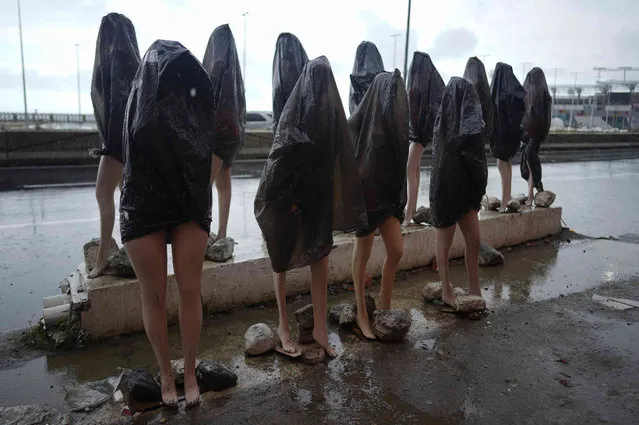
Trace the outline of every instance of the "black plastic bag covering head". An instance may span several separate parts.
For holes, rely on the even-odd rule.
[[[378,74],[348,122],[352,137],[362,186],[362,192],[367,212],[368,227],[357,231],[358,237],[370,234],[388,217],[394,216],[401,222],[406,201],[406,167],[409,146],[408,135],[408,100],[404,82],[399,69],[392,72],[383,72]]]
[[[144,56],[135,78],[127,106],[124,131],[124,163],[123,184],[120,205],[120,218],[121,236],[123,243],[161,230],[169,233],[180,224],[192,221],[209,233],[211,218],[211,168],[215,122],[213,88],[206,72],[197,59],[180,42],[159,40],[154,42]]]
[[[548,89],[545,76],[541,68],[535,67],[528,73],[524,82],[525,96],[525,114],[523,120],[523,125],[524,131],[528,138],[534,138],[539,140],[540,142],[545,140],[549,132],[551,120],[551,107],[552,99]]]
[[[110,13],[102,18],[97,40],[91,87],[91,97],[98,130],[102,143],[102,148],[93,151],[92,155],[108,155],[122,163],[122,132],[125,110],[133,79],[140,63],[140,55],[134,26],[126,16],[115,13]]]
[[[487,185],[487,170],[485,150],[484,124],[482,118],[481,104],[472,84],[463,78],[453,77],[444,91],[441,104],[435,123],[433,147],[433,160],[431,173],[429,197],[434,226],[438,228],[447,228],[458,222],[470,211],[478,211]]]
[[[333,245],[332,230],[350,232],[366,226],[366,217],[357,167],[346,119],[339,93],[327,58],[322,56],[307,63],[282,112],[271,150],[262,173],[254,204],[255,216],[264,236],[274,272],[282,272],[314,263],[329,255]]]
[[[495,114],[493,132],[493,136],[490,140],[491,151],[495,158],[505,161],[510,161],[516,154],[519,148],[522,135],[522,121],[525,109],[524,101],[525,95],[524,89],[516,78],[510,65],[499,62],[496,66],[491,84],[491,97],[493,102]]]
[[[278,36],[273,61],[272,74],[273,130],[275,132],[282,111],[305,65],[309,61],[306,53],[301,43],[297,37],[290,33],[282,33]]]
[[[225,24],[216,28],[210,36],[204,56],[203,66],[210,78],[214,92],[215,110],[215,136],[214,153],[223,160],[226,166],[231,166],[236,156],[241,149],[244,141],[246,122],[246,106],[244,85],[241,72],[239,60],[233,35],[229,26]]]
[[[368,41],[363,41],[357,47],[355,59],[350,79],[351,83],[349,98],[349,108],[351,115],[357,106],[361,101],[376,75],[384,70],[383,62],[380,54],[375,44]]]
[[[408,96],[409,102],[410,124],[409,133],[410,141],[419,143],[425,148],[433,139],[433,130],[434,124],[440,105],[442,96],[446,86],[442,78],[431,60],[428,54],[420,52],[414,52],[413,59],[409,70],[408,85]]]
[[[469,81],[473,86],[479,98],[482,108],[482,115],[484,123],[484,134],[487,140],[491,140],[492,138],[494,123],[494,108],[491,96],[490,87],[484,65],[477,57],[472,57],[468,59],[463,78]]]

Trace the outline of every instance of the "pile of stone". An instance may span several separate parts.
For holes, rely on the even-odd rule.
[[[126,278],[135,278],[136,276],[127,253],[124,247],[119,248],[115,240],[112,237],[109,248],[108,267],[104,270],[103,274],[106,275],[116,276]],[[95,266],[100,241],[98,237],[88,242],[83,246],[86,273],[88,274]]]
[[[459,287],[452,288],[456,299],[456,304],[453,309],[457,312],[466,314],[485,311],[486,307],[485,301],[482,297],[473,295],[468,295],[464,289]],[[442,286],[441,282],[433,282],[426,284],[422,291],[422,295],[425,301],[429,303],[440,301],[441,303],[442,291]]]
[[[207,260],[215,262],[225,262],[233,257],[235,243],[234,239],[229,237],[217,239],[216,235],[212,234],[208,239],[205,257]]]

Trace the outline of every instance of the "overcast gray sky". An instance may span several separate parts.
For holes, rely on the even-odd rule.
[[[244,18],[240,15],[248,10],[246,46],[247,52],[246,94],[248,110],[271,110],[271,70],[275,41],[280,32],[293,32],[299,37],[310,58],[326,55],[331,63],[343,102],[347,101],[350,73],[357,45],[364,40],[375,42],[381,52],[386,69],[403,68],[407,1],[369,0],[223,0],[21,0],[28,103],[29,112],[77,112],[76,63],[75,44],[80,42],[81,93],[82,113],[92,113],[89,93],[96,37],[101,17],[111,11],[126,14],[135,24],[141,55],[156,38],[178,40],[201,59],[209,36],[216,26],[228,23],[234,33],[240,58],[243,54],[244,36]],[[542,67],[550,84],[554,77],[551,68],[561,68],[557,80],[559,84],[574,82],[573,72],[580,72],[579,81],[594,82],[596,76],[592,66],[639,66],[639,30],[636,24],[639,10],[639,0],[414,0],[412,9],[409,60],[416,49],[429,53],[446,82],[451,76],[462,75],[467,57],[474,55],[491,55],[484,60],[488,72],[498,60],[511,64],[521,80],[523,61]],[[16,0],[0,0],[0,111],[23,111],[17,6]],[[397,39],[397,64],[393,63],[393,37],[396,32],[403,35]],[[621,72],[609,72],[603,78],[621,78]],[[627,78],[639,79],[639,72],[629,74]]]

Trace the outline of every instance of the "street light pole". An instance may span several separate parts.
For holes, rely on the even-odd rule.
[[[244,83],[245,88],[246,90],[246,48],[247,42],[246,44],[247,34],[247,16],[249,12],[245,12],[241,15],[244,17],[244,30],[243,51],[243,63],[242,67]]]
[[[23,94],[24,110],[25,117],[24,115],[24,121],[25,129],[28,125],[28,111],[27,104],[26,85],[25,68],[24,63],[23,40],[22,29],[20,0],[17,0],[18,12],[19,27],[20,45],[21,58],[22,74]]]
[[[391,36],[394,40],[393,60],[393,67],[395,68],[397,67],[396,60],[397,41],[397,38],[402,35],[400,34],[392,34]]]
[[[559,68],[551,68],[552,71],[554,71],[554,79],[552,91],[553,91],[553,95],[551,101],[551,118],[553,117],[554,111],[555,100],[557,89],[557,82],[556,84],[557,77],[557,73]]]
[[[408,0],[407,26],[406,29],[405,47],[404,68],[404,79],[406,80],[407,76],[408,58],[409,40],[410,36],[410,30],[411,0]]]
[[[75,43],[76,51],[76,57],[77,79],[77,83],[78,105],[78,112],[81,118],[82,113],[81,110],[81,96],[80,75],[79,54],[79,43]]]
[[[597,78],[594,91],[593,97],[593,101],[591,104],[591,109],[590,126],[592,129],[594,118],[594,112],[597,106],[597,84],[600,80],[602,71],[606,71],[608,69],[605,67],[593,67],[593,70],[597,72]]]
[[[525,79],[526,75],[526,66],[531,64],[531,62],[522,62],[522,78],[521,82],[523,83]]]

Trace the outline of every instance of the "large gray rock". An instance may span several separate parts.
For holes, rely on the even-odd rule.
[[[171,360],[170,363],[175,380],[176,386],[180,387],[184,385],[184,359],[180,359],[176,360]],[[198,365],[199,365],[200,361],[196,359],[196,369]],[[160,380],[159,374],[157,380]]]
[[[35,405],[20,405],[22,406],[4,407],[0,407],[0,424],[7,425],[43,425],[47,424],[66,425],[71,423],[70,416],[66,414],[61,414],[53,408]]]
[[[100,240],[99,238],[95,238],[83,245],[83,249],[85,265],[86,272],[87,274],[94,268],[97,257]],[[109,249],[109,256],[120,248],[118,246],[114,238],[111,238]]]
[[[456,306],[458,311],[463,313],[467,313],[480,312],[486,309],[486,305],[485,301],[482,297],[473,295],[463,296],[457,297],[456,302]]]
[[[504,258],[502,254],[497,250],[485,242],[481,242],[479,249],[479,266],[485,266],[504,265]]]
[[[553,192],[549,191],[540,191],[542,192],[537,192],[534,198],[535,206],[543,208],[547,208],[551,206],[555,200],[556,196]]]
[[[376,309],[376,305],[375,301],[373,297],[369,295],[365,295],[365,302],[367,313],[369,318],[372,318],[373,314]],[[357,308],[356,303],[353,303],[353,306],[355,314],[357,314]]]
[[[303,348],[301,357],[303,362],[307,364],[313,365],[321,363],[325,360],[326,354],[325,349],[318,344],[314,344]]]
[[[515,200],[518,202],[522,205],[523,205],[526,203],[527,199],[527,195],[519,193],[511,198]]]
[[[519,212],[521,208],[522,207],[520,202],[514,199],[512,199],[508,201],[507,206],[507,211],[513,213]]]
[[[314,327],[314,312],[312,304],[308,304],[294,312],[294,315],[299,325],[304,328],[311,329]]]
[[[315,342],[313,335],[313,328],[308,328],[302,327],[298,322],[298,343],[301,344],[311,344]]]
[[[425,301],[430,302],[436,301],[441,299],[442,295],[442,286],[441,282],[431,282],[424,286],[422,291],[422,295]],[[456,297],[466,295],[466,291],[460,287],[453,287],[453,293]]]
[[[501,206],[501,202],[498,198],[494,197],[483,196],[482,201],[481,200],[481,205],[484,210],[493,211],[498,211]]]
[[[432,224],[433,218],[429,207],[422,206],[417,209],[412,219],[415,224]]]
[[[233,238],[228,237],[220,239],[216,241],[213,236],[209,236],[207,244],[205,259],[216,262],[225,262],[229,260],[233,255],[235,242]]]
[[[161,400],[161,388],[158,382],[146,369],[135,369],[127,374],[124,379],[124,387],[131,397],[138,401],[157,401]]]
[[[410,313],[407,309],[391,309],[389,310],[376,310],[373,315],[373,332],[377,338],[383,341],[394,341],[404,339],[409,330],[412,323],[412,317]]]
[[[356,315],[355,308],[353,304],[346,304],[342,310],[339,321],[339,325],[345,327],[350,326],[356,323]]]
[[[220,391],[231,387],[237,385],[237,375],[227,367],[218,362],[209,360],[202,360],[196,369],[196,376],[199,384],[207,390]]]
[[[331,323],[339,324],[340,322],[341,315],[344,308],[347,304],[338,304],[330,307],[328,317],[329,315],[329,321],[333,322]]]
[[[120,277],[129,278],[135,278],[136,276],[134,270],[127,253],[125,248],[123,247],[118,250],[114,252],[110,255],[108,260],[109,268],[107,271],[108,274],[113,274]]]
[[[267,325],[263,323],[257,323],[248,328],[245,334],[245,353],[251,356],[260,355],[269,352],[275,348],[276,340],[273,330]]]

